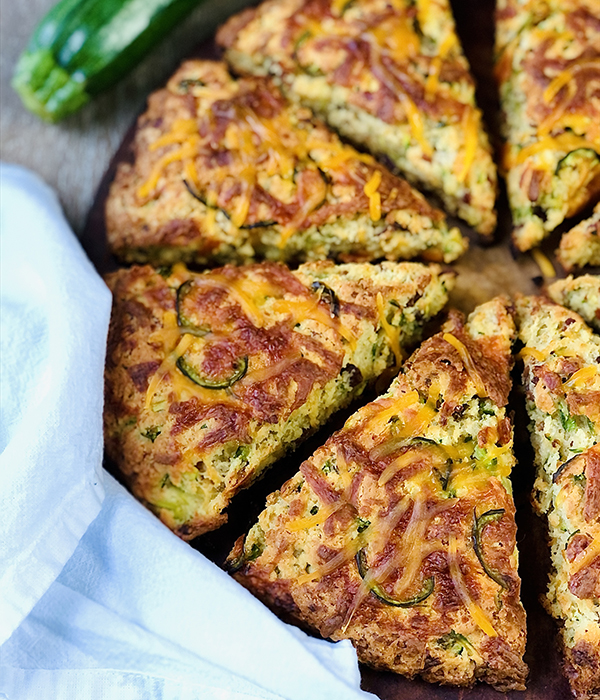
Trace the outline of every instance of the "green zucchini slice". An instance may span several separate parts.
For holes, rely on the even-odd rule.
[[[213,390],[226,389],[230,387],[242,378],[246,374],[248,367],[248,355],[236,360],[233,373],[228,377],[223,379],[210,379],[200,373],[200,372],[192,363],[185,359],[185,354],[177,360],[177,367],[182,373],[198,385],[204,388]]]
[[[178,324],[181,328],[185,328],[187,332],[198,337],[205,337],[211,330],[206,326],[200,326],[193,323],[189,317],[185,315],[182,309],[184,300],[189,294],[193,286],[193,280],[186,280],[178,289],[176,295],[176,306],[177,320]]]
[[[435,577],[431,576],[424,583],[423,589],[413,597],[403,601],[395,599],[388,595],[380,585],[374,582],[370,584],[370,592],[382,602],[390,606],[406,608],[415,606],[427,599],[433,593],[435,585]],[[368,570],[366,563],[366,556],[363,548],[357,553],[355,558],[360,576],[364,579]]]
[[[503,588],[507,588],[508,586],[506,581],[502,574],[492,569],[485,559],[481,540],[484,529],[491,523],[500,520],[506,511],[502,509],[494,509],[487,511],[478,517],[475,510],[474,515],[472,531],[472,540],[474,551],[486,575]]]
[[[322,282],[317,280],[312,283],[311,288],[312,290],[317,292],[320,299],[328,303],[332,317],[339,317],[340,305],[339,300],[335,292],[328,286]]]
[[[559,175],[561,170],[568,167],[575,167],[573,162],[576,156],[579,157],[586,155],[591,159],[600,160],[599,154],[594,150],[590,148],[578,148],[568,153],[558,161],[555,172],[555,175]]]

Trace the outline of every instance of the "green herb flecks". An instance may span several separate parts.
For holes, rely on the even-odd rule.
[[[371,524],[371,522],[367,519],[363,519],[365,518],[358,517],[357,520],[357,532],[360,534],[366,530]]]
[[[156,439],[161,433],[161,428],[158,426],[152,426],[141,432],[142,437],[149,439],[153,444]]]

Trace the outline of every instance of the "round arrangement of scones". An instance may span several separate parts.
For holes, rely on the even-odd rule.
[[[105,438],[107,454],[135,496],[185,541],[220,528],[236,507],[236,497],[342,409],[357,409],[270,493],[256,521],[236,541],[224,565],[234,578],[276,612],[331,640],[350,639],[363,664],[444,685],[469,686],[480,680],[501,691],[526,689],[526,616],[522,601],[511,471],[536,468],[531,501],[546,529],[551,570],[543,604],[557,622],[566,677],[576,698],[600,698],[600,277],[583,268],[600,265],[600,183],[600,6],[597,0],[497,0],[495,62],[502,146],[494,153],[475,96],[475,86],[447,0],[267,0],[230,18],[216,34],[221,60],[187,60],[149,101],[132,138],[132,158],[119,164],[105,202],[106,239],[121,268],[105,276],[114,298],[106,362]],[[502,294],[481,300],[468,315],[446,306],[460,280],[460,259],[469,249],[492,243],[497,224],[498,170],[506,185],[515,257],[531,250],[544,278],[564,277],[540,286],[537,294]],[[512,401],[525,406],[533,465],[515,461]],[[550,256],[539,247],[552,233],[558,247]]]

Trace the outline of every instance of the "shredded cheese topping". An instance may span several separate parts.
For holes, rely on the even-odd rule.
[[[457,546],[456,536],[450,532],[448,547],[449,570],[457,593],[468,610],[475,623],[484,633],[490,637],[494,637],[498,636],[496,631],[486,614],[483,610],[471,597],[465,583],[458,563]]]
[[[157,390],[159,385],[167,374],[171,372],[175,369],[177,361],[188,349],[194,340],[194,336],[186,333],[180,340],[174,350],[169,353],[162,362],[149,383],[146,394],[145,407],[146,410],[150,409],[153,398]]]
[[[570,576],[574,575],[592,563],[595,558],[600,555],[600,539],[595,538],[590,545],[588,545],[582,553],[577,556],[571,565],[570,572]]]
[[[308,529],[324,523],[331,515],[339,510],[344,504],[340,502],[340,503],[320,507],[318,512],[314,515],[296,520],[293,520],[286,524],[286,528],[291,532],[295,532]]]
[[[598,373],[598,366],[589,365],[578,370],[563,384],[567,388],[576,388],[586,383],[590,379],[595,378]]]
[[[458,352],[469,376],[473,382],[478,396],[483,397],[487,396],[487,392],[472,358],[465,345],[453,335],[449,333],[444,333],[443,339],[454,347]]]
[[[169,149],[154,164],[148,177],[137,189],[137,195],[142,201],[156,195],[165,169],[173,163],[180,163],[181,174],[199,193],[214,224],[223,187],[233,178],[239,185],[228,204],[224,205],[232,226],[241,228],[247,221],[256,184],[265,185],[262,178],[275,178],[277,189],[273,196],[297,202],[298,207],[293,216],[286,224],[280,224],[278,247],[284,248],[292,236],[305,225],[306,220],[328,195],[328,184],[321,178],[319,186],[316,179],[303,191],[297,180],[299,165],[317,171],[314,161],[321,170],[335,170],[350,161],[367,163],[371,168],[377,165],[370,155],[360,153],[319,129],[295,127],[288,108],[271,118],[260,117],[248,107],[235,103],[240,85],[232,80],[219,92],[215,86],[210,86],[210,95],[220,99],[229,99],[236,111],[236,119],[229,124],[219,143],[212,143],[213,135],[209,126],[208,133],[201,137],[199,130],[203,120],[209,119],[211,99],[200,101],[198,119],[175,119],[170,129],[148,145],[150,153],[165,148]],[[381,180],[381,173],[375,169],[369,181],[369,212],[374,222],[382,217],[381,194],[377,190]],[[205,157],[220,146],[226,149],[231,157],[229,163],[221,166],[211,162],[208,178],[206,166],[202,165],[201,178],[198,170]],[[290,195],[295,192],[296,200]]]
[[[381,194],[377,191],[382,181],[382,176],[380,170],[375,170],[369,180],[364,187],[364,192],[369,199],[370,215],[372,220],[376,222],[381,218]]]
[[[295,581],[300,585],[321,578],[332,573],[342,566],[352,560],[360,549],[365,546],[365,538],[361,535],[357,535],[348,543],[328,562],[314,571],[299,576]]]
[[[574,73],[589,66],[597,66],[600,62],[600,58],[589,59],[579,62],[575,62],[555,76],[544,91],[543,98],[546,103],[550,103],[560,91],[564,87],[570,84],[573,78]]]
[[[282,290],[268,280],[241,278],[232,279],[216,272],[191,277],[198,287],[218,288],[226,291],[228,300],[239,304],[243,312],[258,329],[268,324],[271,313],[289,315],[293,326],[302,321],[311,320],[324,327],[331,329],[348,343],[351,351],[355,350],[357,342],[356,335],[341,323],[340,318],[334,317],[318,298],[291,298],[287,295],[281,298]],[[219,402],[238,403],[234,393],[223,390],[204,389],[176,369],[178,360],[198,338],[178,323],[176,310],[168,310],[163,313],[162,327],[151,334],[150,341],[162,343],[164,358],[149,382],[145,400],[145,409],[152,409],[153,399],[159,387],[168,374],[171,386],[180,401],[195,396],[210,404],[218,398]],[[256,382],[265,381],[301,357],[298,352],[292,352],[274,366],[263,366],[252,361],[242,382]],[[190,277],[184,264],[173,265],[172,278],[181,284]],[[262,303],[271,297],[268,307]]]
[[[454,31],[450,31],[440,44],[436,55],[431,62],[427,79],[425,85],[425,97],[429,102],[434,98],[435,94],[439,87],[439,78],[443,62],[451,50],[457,43],[457,38]]]
[[[400,330],[391,325],[387,320],[385,312],[383,297],[380,291],[378,292],[376,298],[377,307],[380,323],[385,333],[389,340],[390,345],[396,359],[396,365],[400,366],[403,360],[403,353],[400,345],[399,338]]]
[[[464,183],[475,158],[478,144],[479,132],[479,114],[477,110],[473,108],[467,107],[463,117],[463,129],[465,136],[465,145],[463,150],[459,152],[455,165],[457,169],[456,175],[459,182]],[[462,163],[457,167],[458,163]]]
[[[534,348],[529,347],[525,347],[520,351],[519,356],[521,359],[525,359],[529,357],[533,357],[537,362],[543,362],[547,357],[541,352]]]
[[[196,155],[199,142],[200,142],[199,136],[193,135],[178,149],[167,153],[159,159],[159,161],[155,164],[147,181],[138,188],[138,196],[142,199],[146,199],[155,189],[165,168],[172,163],[188,158],[192,158]]]
[[[420,112],[410,97],[404,93],[400,93],[400,99],[405,111],[406,115],[412,135],[415,140],[419,145],[425,156],[429,157],[433,157],[433,148],[430,142],[426,139],[423,118]]]
[[[392,479],[396,473],[409,466],[415,463],[420,462],[430,456],[431,450],[423,449],[418,449],[416,450],[408,451],[404,453],[399,457],[391,462],[382,472],[378,480],[378,485],[382,486]]]
[[[536,248],[531,251],[531,253],[542,274],[545,279],[551,279],[557,276],[554,267],[548,257],[543,253],[541,249]]]
[[[571,151],[579,149],[587,149],[598,151],[599,146],[583,137],[577,135],[570,132],[565,132],[555,136],[546,136],[529,145],[522,148],[514,155],[510,149],[506,152],[505,166],[509,168],[523,163],[532,156],[545,151],[561,152],[565,154]]]

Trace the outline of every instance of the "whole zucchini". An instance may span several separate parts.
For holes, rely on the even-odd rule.
[[[16,66],[12,84],[27,108],[47,121],[55,122],[78,109],[93,96],[111,86],[128,72],[182,19],[203,0],[61,0],[40,22]]]

